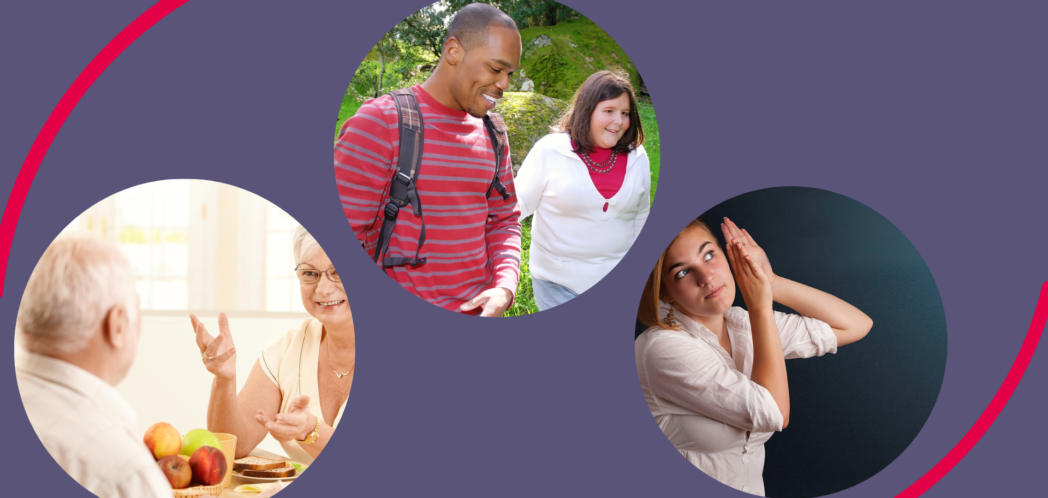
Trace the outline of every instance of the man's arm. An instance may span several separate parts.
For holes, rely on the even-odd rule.
[[[488,198],[488,216],[485,228],[489,263],[493,276],[493,288],[486,290],[463,306],[464,310],[474,308],[478,305],[485,307],[482,316],[501,316],[512,303],[518,285],[521,253],[520,207],[518,206],[510,158],[509,146],[507,146],[499,177],[510,196],[505,200],[494,188]]]
[[[397,148],[393,144],[397,130],[395,105],[390,98],[380,98],[367,101],[343,126],[334,149],[334,167],[338,191],[346,217],[358,239],[363,244],[369,255],[373,254],[377,240],[367,240],[367,235],[378,221],[384,207],[383,201],[388,194],[389,182],[394,170]]]

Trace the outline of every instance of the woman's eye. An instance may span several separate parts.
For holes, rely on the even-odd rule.
[[[713,255],[714,255],[713,251],[710,251],[706,253],[703,258],[704,261],[709,261],[713,259]]]
[[[683,269],[681,270],[680,270],[674,274],[674,278],[677,279],[683,278],[687,273],[687,270]]]

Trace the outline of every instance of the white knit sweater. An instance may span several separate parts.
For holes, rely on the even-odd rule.
[[[569,136],[565,133],[554,133],[541,138],[529,152],[514,180],[522,219],[533,214],[529,264],[532,277],[563,285],[577,293],[585,292],[613,269],[631,247],[648,217],[650,200],[650,170],[648,158],[642,146],[628,154],[624,181],[619,191],[610,199],[605,199],[594,186],[586,166],[572,150]],[[605,213],[602,209],[606,201],[609,207]]]

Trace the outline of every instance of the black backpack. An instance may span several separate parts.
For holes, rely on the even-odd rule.
[[[390,187],[390,201],[386,204],[378,244],[373,258],[376,263],[381,259],[383,267],[408,266],[420,266],[426,264],[426,257],[418,257],[425,240],[425,225],[422,215],[422,207],[418,197],[416,182],[419,172],[424,140],[424,125],[415,95],[410,89],[405,88],[389,92],[397,108],[399,127],[399,154],[395,172]],[[417,250],[414,258],[388,255],[389,242],[396,223],[399,210],[410,204],[413,212],[422,222]],[[496,164],[494,177],[487,191],[487,197],[494,188],[506,201],[510,196],[500,179],[501,164],[508,144],[507,128],[501,116],[496,113],[489,112],[483,120],[495,152]]]

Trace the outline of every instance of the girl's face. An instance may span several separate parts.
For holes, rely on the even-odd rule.
[[[630,125],[630,105],[628,93],[624,93],[613,99],[599,102],[595,108],[590,118],[590,140],[595,146],[607,149],[615,147]]]
[[[668,249],[664,261],[661,278],[669,296],[665,301],[675,304],[676,308],[690,318],[700,323],[705,323],[705,318],[721,315],[731,307],[735,297],[735,284],[726,255],[718,244],[714,236],[700,227],[693,227],[680,235]]]

